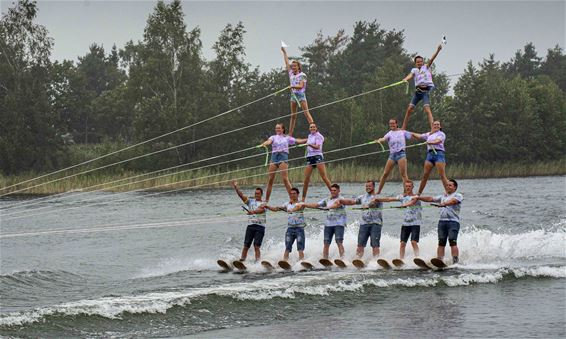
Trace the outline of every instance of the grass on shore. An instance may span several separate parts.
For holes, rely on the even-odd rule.
[[[252,170],[229,170],[213,171],[209,169],[192,171],[149,180],[135,184],[131,183],[150,177],[142,176],[132,180],[125,180],[112,184],[106,184],[144,173],[138,172],[125,172],[118,174],[94,173],[46,184],[23,191],[17,194],[53,194],[84,189],[95,185],[99,185],[88,190],[106,190],[118,192],[136,190],[171,190],[187,188],[204,188],[228,186],[231,180],[236,179],[240,185],[264,185],[266,181],[266,167]],[[447,164],[447,176],[459,179],[480,178],[522,177],[533,176],[566,175],[566,166],[563,160],[530,164],[510,163],[492,164]],[[350,182],[362,182],[368,179],[378,180],[382,173],[383,167],[379,166],[356,165],[355,163],[332,163],[327,165],[328,172],[332,181],[337,183]],[[6,187],[36,177],[37,173],[24,176],[0,177],[0,187]],[[291,167],[296,169],[289,171],[289,176],[292,183],[302,183],[304,167],[295,162]],[[422,164],[412,162],[409,166],[409,177],[413,179],[420,179],[422,172]],[[0,192],[0,195],[55,179],[49,177],[36,182],[32,182]],[[388,181],[399,181],[400,176],[396,167],[389,177]],[[316,183],[321,181],[318,173],[312,173],[311,182]],[[438,178],[435,169],[430,179]],[[276,182],[280,182],[278,174]],[[123,185],[119,187],[111,186]]]

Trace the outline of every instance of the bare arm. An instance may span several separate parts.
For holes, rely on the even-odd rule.
[[[307,208],[316,209],[320,207],[318,204],[319,203],[299,203],[296,205],[300,206],[304,206],[302,207]]]
[[[238,187],[237,181],[232,181],[232,185],[237,194],[244,203],[247,203],[248,201],[248,197],[240,191],[239,186]]]
[[[456,205],[460,203],[461,202],[456,199],[457,198],[453,198],[445,202],[440,204],[437,206],[442,207],[447,206]]]
[[[436,51],[434,53],[430,59],[427,64],[427,66],[429,69],[432,65],[435,59],[442,48],[442,44],[439,44]]]
[[[418,133],[410,132],[413,138],[420,140],[424,139],[423,138],[423,135]]]
[[[303,80],[301,80],[298,85],[294,86],[291,86],[291,88],[298,90],[302,89],[304,86],[305,81]]]
[[[288,71],[290,70],[290,66],[288,57],[286,51],[284,47],[281,47],[281,52],[282,50],[286,69]]]
[[[412,79],[413,77],[414,76],[412,72],[410,72],[404,79],[403,77],[403,81],[408,81]]]
[[[357,203],[356,199],[339,199],[338,201],[339,205],[356,205]]]
[[[275,207],[267,205],[265,205],[264,208],[269,210],[273,212],[284,211],[284,209],[280,207]]]
[[[373,202],[393,202],[398,201],[398,199],[393,197],[385,197],[381,198],[376,198],[371,201]]]
[[[295,138],[295,143],[298,144],[303,144],[307,143],[307,140],[309,139],[303,139]]]
[[[270,137],[269,139],[268,139],[264,142],[261,144],[259,145],[265,147],[271,145],[273,141],[272,140]]]
[[[433,197],[429,196],[419,196],[418,195],[417,200],[420,200],[426,202],[435,202],[435,199]]]

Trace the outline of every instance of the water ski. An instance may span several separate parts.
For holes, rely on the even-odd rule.
[[[271,270],[275,269],[275,268],[269,261],[263,260],[265,261],[261,261],[261,265],[266,269]]]
[[[435,257],[430,260],[432,265],[436,267],[436,268],[443,269],[448,268],[448,265],[441,259]]]
[[[385,269],[391,269],[392,267],[387,260],[381,258],[377,260],[378,265]]]
[[[419,268],[426,269],[431,269],[431,268],[423,259],[419,258],[414,258],[414,262]]]
[[[247,268],[245,264],[242,261],[236,260],[232,263],[234,267],[241,271],[247,270]]]
[[[223,270],[227,271],[232,270],[232,266],[227,262],[225,260],[219,259],[218,261],[217,259],[217,263]]]
[[[341,259],[335,259],[334,262],[334,264],[341,268],[346,268],[347,266],[345,262]]]
[[[332,261],[331,261],[328,259],[322,258],[324,259],[320,259],[319,262],[321,265],[328,268],[328,267],[332,267],[333,265]]]
[[[359,259],[354,259],[352,262],[353,266],[357,267],[355,268],[361,269],[365,267],[365,264],[363,260]]]
[[[405,264],[405,263],[402,259],[396,258],[398,259],[393,259],[392,262],[394,266],[399,268],[404,266]]]
[[[281,260],[278,262],[278,266],[285,270],[291,270],[291,265],[287,262],[289,261]]]
[[[315,268],[314,267],[311,263],[306,261],[303,261],[299,264],[301,264],[301,266],[307,270],[311,270]]]

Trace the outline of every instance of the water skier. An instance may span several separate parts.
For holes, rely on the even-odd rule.
[[[237,194],[245,205],[247,206],[248,222],[249,223],[246,229],[243,249],[239,261],[245,261],[247,257],[248,251],[253,242],[256,262],[260,260],[261,256],[260,248],[265,234],[266,218],[265,210],[262,206],[262,198],[263,190],[259,187],[255,188],[254,194],[254,198],[249,198],[240,190],[236,181],[232,181],[232,185]]]
[[[285,251],[283,257],[283,261],[288,261],[289,255],[292,251],[292,246],[296,240],[297,245],[297,249],[299,256],[299,260],[304,260],[305,238],[305,234],[304,229],[306,225],[303,211],[305,207],[298,205],[299,190],[296,188],[291,188],[289,195],[290,201],[278,207],[264,206],[268,209],[275,212],[278,211],[284,211],[288,213],[288,225],[285,237]]]
[[[445,169],[446,164],[444,143],[446,136],[442,130],[440,121],[434,121],[431,132],[420,134],[416,133],[412,133],[413,136],[418,139],[425,140],[427,144],[427,156],[424,165],[423,175],[419,186],[418,195],[422,194],[426,185],[431,171],[435,166],[443,184],[445,190],[447,190],[448,180],[446,176]]]
[[[270,145],[272,146],[272,152],[271,159],[268,170],[269,175],[268,180],[265,203],[268,204],[271,194],[276,172],[279,171],[283,182],[288,193],[289,193],[292,187],[288,177],[289,146],[298,143],[305,143],[307,139],[296,139],[291,136],[285,134],[286,131],[283,123],[277,123],[275,127],[275,135],[269,136],[271,137],[260,145],[266,147]]]
[[[415,199],[427,202],[433,202],[438,203],[436,206],[440,208],[440,216],[438,226],[438,239],[437,258],[442,260],[445,254],[445,247],[448,240],[450,246],[453,263],[455,264],[459,262],[459,250],[457,246],[457,240],[460,228],[460,220],[459,216],[461,205],[463,198],[462,194],[456,192],[458,185],[457,181],[450,178],[445,194],[434,197],[426,196],[415,197]]]
[[[383,220],[382,216],[383,202],[387,202],[398,201],[394,198],[379,198],[375,192],[375,182],[371,180],[368,180],[365,185],[366,194],[361,195],[354,199],[341,199],[340,203],[344,205],[361,205],[362,209],[367,210],[362,213],[362,221],[359,230],[356,254],[358,258],[362,258],[364,254],[364,250],[369,238],[372,249],[372,253],[375,258],[380,255],[380,243]]]
[[[296,115],[298,107],[298,103],[300,103],[301,108],[306,117],[309,124],[312,124],[314,121],[309,111],[306,96],[307,77],[305,73],[302,72],[302,67],[299,61],[293,60],[290,64],[285,47],[280,47],[283,53],[285,65],[290,79],[291,93],[290,103],[292,116],[291,114],[289,135],[293,135],[297,117]]]
[[[414,195],[413,191],[414,187],[413,181],[404,181],[404,193],[396,198],[403,204],[400,206],[405,208],[401,230],[400,237],[400,250],[399,248],[400,259],[404,259],[406,247],[406,245],[410,237],[414,255],[417,258],[419,254],[419,248],[418,244],[420,236],[420,227],[422,224],[422,211],[421,200],[413,199]]]
[[[306,198],[311,176],[315,167],[317,169],[321,178],[324,182],[330,191],[331,182],[328,177],[327,174],[322,151],[324,140],[324,136],[319,132],[315,123],[310,123],[309,128],[310,132],[306,142],[307,146],[307,154],[306,158],[307,162],[304,173],[304,178],[302,200],[304,202]]]
[[[423,57],[419,55],[414,58],[415,66],[407,76],[402,81],[408,81],[414,78],[415,86],[415,93],[410,103],[407,108],[404,120],[403,121],[402,129],[405,130],[409,121],[411,115],[419,101],[423,100],[423,107],[425,112],[426,112],[429,124],[432,129],[433,118],[430,104],[429,93],[434,88],[434,84],[432,80],[431,67],[435,59],[442,48],[442,44],[439,44],[436,50],[428,62],[425,65]]]
[[[321,209],[319,208],[327,209],[324,231],[323,259],[328,259],[329,253],[329,248],[334,236],[341,259],[344,255],[344,249],[343,244],[345,227],[347,224],[347,216],[345,206],[339,202],[342,197],[340,194],[340,186],[337,184],[332,184],[330,190],[330,197],[324,199],[316,203],[300,203],[298,204],[308,208]]]
[[[406,147],[406,140],[411,139],[412,135],[411,133],[399,128],[398,123],[396,119],[389,119],[389,125],[390,131],[383,137],[376,140],[379,143],[388,142],[390,154],[388,159],[385,165],[382,177],[381,176],[377,194],[380,194],[382,190],[386,180],[395,164],[398,164],[400,174],[403,181],[404,182],[409,180],[407,173],[407,162],[405,149]]]

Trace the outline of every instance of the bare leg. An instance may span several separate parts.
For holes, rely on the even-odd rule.
[[[398,160],[398,166],[401,177],[404,183],[405,182],[409,180],[407,173],[407,159],[405,158],[401,158],[403,159]]]
[[[285,250],[284,253],[283,261],[284,259],[284,261],[288,261],[289,257],[289,251]]]
[[[290,120],[289,131],[288,135],[292,136],[294,131],[295,126],[297,117],[297,104],[295,101],[291,101],[291,116]]]
[[[308,189],[310,181],[310,178],[313,170],[312,166],[308,165],[305,167],[304,174],[304,179],[302,195],[302,201],[304,202],[306,199]]]
[[[329,253],[329,249],[330,245],[325,243],[323,247],[323,257],[324,259],[328,259]]]
[[[406,243],[402,241],[401,243],[400,241],[400,250],[399,255],[400,253],[400,259],[404,259],[405,255]]]
[[[440,260],[441,259],[444,257],[445,251],[445,246],[438,246],[437,251],[437,256]]]
[[[356,253],[356,254],[358,258],[362,258],[364,254],[364,247],[360,246],[357,246]]]
[[[385,179],[386,180],[395,164],[394,160],[388,159],[385,166],[382,177],[381,177],[377,194],[380,194],[385,183]]]
[[[424,111],[426,112],[428,120],[430,127],[431,131],[432,130],[433,122],[433,117],[432,112],[429,104],[424,106]]]
[[[249,248],[250,247],[243,247],[240,259],[240,261],[244,261],[246,260]]]
[[[425,161],[424,165],[424,169],[423,174],[419,187],[418,194],[422,194],[422,192],[423,192],[427,182],[430,175],[430,173],[433,167],[433,164],[430,162],[429,161]]]
[[[452,257],[458,257],[459,255],[459,250],[457,246],[457,245],[453,246],[449,246],[451,247],[451,253]]]
[[[378,257],[380,254],[380,248],[378,247],[373,247],[372,250],[373,257]]]
[[[445,171],[445,163],[441,163],[437,162],[436,165],[437,170],[442,182],[445,192],[447,188],[447,186],[449,182],[446,176]]]
[[[299,260],[304,260],[304,251],[298,251],[299,253]]]
[[[314,121],[310,113],[308,108],[308,104],[306,100],[302,100],[304,101],[300,101],[301,107],[305,116],[306,116],[307,120],[309,124],[313,123]]]
[[[403,122],[402,127],[403,130],[406,130],[411,113],[413,112],[415,107],[414,106],[410,104],[407,108]]]
[[[343,258],[344,256],[345,251],[344,248],[343,243],[337,243],[338,251],[339,249],[339,254],[340,258]]]
[[[268,182],[266,192],[266,200],[264,201],[268,202],[270,198],[271,193],[273,184],[275,179],[276,169],[277,171],[277,165],[276,165],[272,163],[269,165],[268,174]]]
[[[288,178],[288,164],[284,162],[282,162],[279,167],[282,180],[286,188],[287,192],[290,192],[292,186]]]
[[[327,175],[326,168],[324,163],[321,163],[317,164],[317,167],[319,174],[329,190],[330,190],[331,183],[332,184]]]
[[[253,245],[255,246],[254,247],[255,257],[256,261],[259,261],[261,258],[260,248],[261,247]]]
[[[419,249],[418,242],[414,241],[411,241],[412,246],[413,248],[414,256],[417,257],[419,256]]]

